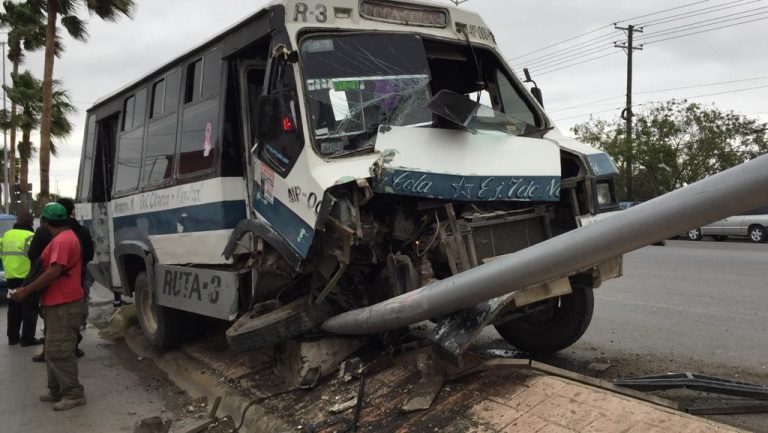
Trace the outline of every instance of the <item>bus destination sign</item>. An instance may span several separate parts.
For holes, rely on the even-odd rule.
[[[363,0],[360,4],[359,8],[360,14],[363,18],[399,24],[429,27],[434,27],[443,28],[448,26],[448,13],[446,10],[408,5],[397,3],[369,1]]]

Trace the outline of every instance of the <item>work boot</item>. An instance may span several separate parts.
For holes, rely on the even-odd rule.
[[[44,352],[42,352],[32,357],[32,361],[35,362],[41,362],[39,363],[45,362],[45,357]]]
[[[50,393],[43,394],[39,396],[40,401],[45,402],[53,402],[55,403],[61,401],[62,397],[58,394],[54,394],[49,392]]]
[[[78,406],[85,405],[86,401],[85,397],[75,399],[63,399],[57,402],[53,406],[54,411],[62,411],[71,409]]]
[[[28,340],[24,339],[21,340],[20,346],[25,347],[39,345],[44,343],[44,339],[42,339],[33,338]]]

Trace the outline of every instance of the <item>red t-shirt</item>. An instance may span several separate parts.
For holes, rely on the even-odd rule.
[[[63,267],[66,271],[49,286],[42,296],[42,305],[47,306],[53,306],[73,302],[81,299],[85,296],[81,283],[81,252],[79,240],[72,230],[67,229],[55,236],[44,250],[41,257],[46,270],[54,263]]]

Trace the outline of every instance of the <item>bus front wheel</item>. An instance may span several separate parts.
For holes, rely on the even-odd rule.
[[[495,325],[496,330],[506,341],[518,349],[535,354],[550,354],[566,348],[573,344],[583,335],[591,321],[594,305],[593,292],[591,288],[573,287],[573,293],[558,298],[542,301],[538,304],[533,304],[532,307],[538,307],[534,313],[504,323]]]
[[[184,312],[178,310],[161,306],[156,304],[154,294],[147,278],[146,272],[141,272],[136,277],[134,294],[137,314],[139,324],[146,338],[155,349],[162,350],[171,348],[179,343],[183,327]]]

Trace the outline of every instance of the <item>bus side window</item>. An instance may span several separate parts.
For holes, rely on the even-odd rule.
[[[273,119],[277,119],[277,124],[259,125],[259,128],[273,128],[277,130],[277,134],[269,134],[275,137],[264,143],[259,143],[259,157],[284,178],[289,173],[301,152],[304,146],[303,134],[294,74],[293,65],[282,59],[274,59],[269,89],[273,107],[277,112]],[[266,122],[262,117],[258,122]]]
[[[152,109],[149,123],[144,155],[143,185],[146,187],[165,183],[171,180],[175,163],[175,156],[177,121],[177,114],[180,86],[180,69],[174,69],[160,80],[156,81],[153,88],[151,105]]]
[[[217,158],[219,137],[220,89],[222,69],[221,49],[216,48],[204,54],[202,58],[188,64],[185,71],[184,96],[184,104],[182,114],[182,121],[181,142],[179,148],[179,175],[184,176],[214,169],[214,162]]]
[[[133,191],[138,187],[144,132],[143,124],[146,111],[147,93],[146,89],[142,89],[136,93],[135,101],[124,103],[123,126],[124,130],[119,134],[118,143],[116,172],[114,189],[117,194]],[[126,112],[130,107],[134,112]]]

